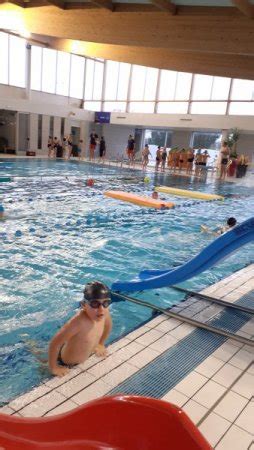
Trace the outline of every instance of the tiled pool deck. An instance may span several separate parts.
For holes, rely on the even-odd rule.
[[[159,389],[164,380],[156,376],[155,370],[156,364],[172,350],[176,354],[184,344],[188,345],[188,339],[198,332],[195,327],[164,315],[160,315],[118,341],[109,346],[109,356],[105,359],[100,359],[93,355],[85,363],[80,365],[63,378],[52,378],[30,392],[10,402],[8,406],[3,407],[0,411],[8,414],[29,417],[47,416],[65,412],[93,399],[118,391],[124,392],[127,385],[129,390],[139,382],[151,386],[151,393],[155,384]],[[234,340],[222,338],[223,344],[218,344],[216,350],[209,351],[212,347],[208,345],[205,357],[202,362],[188,370],[181,379],[181,366],[174,367],[174,376],[178,376],[178,381],[159,397],[183,408],[216,450],[254,450],[254,347],[240,343]],[[232,303],[254,290],[254,263],[202,291],[202,293],[216,297]],[[223,307],[190,298],[180,304],[180,313],[198,320],[202,317],[210,322],[223,312]],[[236,332],[247,338],[254,339],[254,317],[248,316],[248,321]],[[201,332],[206,334],[207,339],[214,339],[214,333]],[[172,369],[162,377],[170,381]],[[197,348],[189,346],[189,354],[197,352]],[[252,292],[253,304],[248,306],[254,308],[254,296]],[[174,309],[179,312],[179,305]],[[137,393],[134,388],[133,394]]]

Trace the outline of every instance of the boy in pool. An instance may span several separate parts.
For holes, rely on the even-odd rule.
[[[110,304],[110,291],[106,285],[98,281],[87,283],[84,290],[84,299],[81,303],[81,310],[62,327],[53,338],[49,345],[49,367],[52,373],[57,376],[63,376],[68,373],[69,369],[78,364],[83,363],[94,351],[97,356],[106,356],[107,352],[104,343],[109,336],[112,328],[112,323],[110,314],[108,308]]]
[[[237,222],[237,221],[234,217],[230,217],[227,221],[226,225],[224,226],[220,226],[218,229],[212,230],[204,225],[201,225],[201,230],[202,232],[206,232],[213,235],[218,236],[223,234],[236,226]]]

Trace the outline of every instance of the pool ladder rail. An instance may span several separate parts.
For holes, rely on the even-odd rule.
[[[181,321],[189,324],[198,328],[206,330],[225,337],[229,339],[232,339],[241,343],[247,345],[254,347],[254,340],[235,334],[223,329],[195,319],[187,317],[179,313],[174,312],[169,309],[162,308],[158,306],[143,300],[140,300],[118,292],[112,292],[112,297],[113,301],[128,301],[137,304],[141,306],[145,306],[153,310],[163,314],[171,318],[174,318]],[[184,293],[185,293],[191,297],[197,297],[204,301],[213,303],[237,311],[250,314],[254,314],[254,309],[249,308],[238,304],[233,304],[213,297],[207,296],[198,292],[190,291],[186,289],[176,286],[171,286],[169,287]]]

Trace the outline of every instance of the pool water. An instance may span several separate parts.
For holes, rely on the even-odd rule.
[[[149,173],[150,183],[144,183],[144,175],[138,171],[75,162],[13,159],[0,161],[0,176],[10,175],[14,180],[10,183],[0,183],[1,201],[5,208],[7,220],[0,222],[0,268],[1,272],[0,325],[0,402],[4,404],[16,396],[30,389],[49,376],[47,370],[42,368],[31,349],[34,345],[46,352],[48,342],[60,326],[73,315],[82,297],[82,291],[86,282],[97,279],[109,284],[119,279],[131,279],[143,268],[165,268],[184,263],[203,249],[213,238],[200,232],[200,225],[204,223],[212,228],[234,215],[240,222],[252,216],[254,208],[254,193],[251,187],[216,181],[197,181],[182,177]],[[206,202],[164,195],[160,196],[176,203],[176,209],[158,211],[114,200],[103,195],[104,190],[119,189],[150,196],[154,186],[160,184],[225,195],[225,201]],[[198,290],[253,262],[253,244],[248,244],[215,267],[184,283],[183,286],[193,290]],[[115,339],[134,328],[151,316],[151,310],[126,302],[112,304],[113,330],[110,340]],[[182,300],[184,295],[169,288],[134,294],[134,296],[163,307],[167,307]],[[86,187],[85,181],[89,178],[95,179],[94,187]]]

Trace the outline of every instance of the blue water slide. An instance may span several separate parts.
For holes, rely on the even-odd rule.
[[[170,268],[166,270],[160,270],[142,271],[138,277],[130,281],[124,282],[118,281],[112,284],[112,291],[116,291],[133,292],[141,290],[160,288],[183,282],[184,281],[197,275],[208,269],[244,245],[254,240],[254,216],[236,227],[217,238],[193,258],[184,264],[176,268]]]

